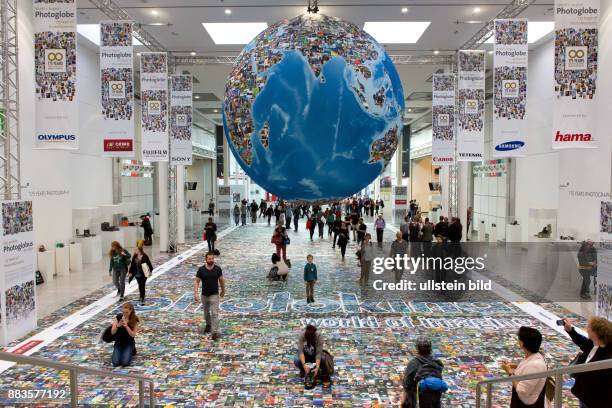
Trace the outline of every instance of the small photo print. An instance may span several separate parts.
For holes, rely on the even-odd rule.
[[[15,202],[10,202],[2,203],[2,212],[3,234],[4,236],[13,235],[26,232],[29,232],[33,230],[33,226],[32,201],[17,201]]]
[[[34,280],[13,286],[6,290],[5,294],[6,302],[6,308],[7,322],[13,322],[27,319],[31,314],[35,312],[35,282]]]

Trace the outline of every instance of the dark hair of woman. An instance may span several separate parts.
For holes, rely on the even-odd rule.
[[[274,264],[275,264],[280,261],[280,256],[275,253],[273,253],[271,258],[271,262]]]
[[[316,344],[316,327],[312,325],[307,325],[305,329],[305,340],[307,344],[311,346],[315,346]]]
[[[518,339],[522,342],[525,349],[531,353],[536,353],[539,351],[542,341],[542,334],[536,329],[529,327],[521,326],[518,331]]]

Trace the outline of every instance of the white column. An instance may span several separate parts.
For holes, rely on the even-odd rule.
[[[224,181],[224,185],[229,185],[230,165],[230,159],[229,148],[226,137],[223,140],[223,161],[224,167],[223,165]]]
[[[168,162],[157,162],[158,180],[158,199],[159,215],[155,223],[158,231],[160,252],[166,252],[168,248],[168,233],[169,229],[168,216],[169,207],[168,182]]]
[[[185,191],[184,187],[185,177],[185,169],[183,165],[176,165],[176,214],[177,218],[176,222],[177,232],[177,243],[181,244],[185,243]],[[190,208],[189,211],[193,211]]]
[[[401,186],[403,181],[402,178],[402,172],[403,150],[403,139],[401,134],[400,133],[398,145],[396,152],[396,170],[395,168],[396,176],[396,184],[397,186]]]
[[[374,199],[377,200],[381,198],[380,195],[380,176],[378,176],[374,181]]]

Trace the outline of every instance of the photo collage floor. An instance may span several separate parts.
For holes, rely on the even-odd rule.
[[[221,339],[215,343],[201,333],[203,318],[201,305],[193,303],[193,279],[196,269],[203,264],[205,251],[201,251],[158,277],[147,286],[146,306],[137,305],[137,293],[129,296],[142,320],[142,331],[137,340],[137,356],[129,369],[111,369],[112,345],[97,342],[100,334],[118,310],[119,303],[90,319],[37,352],[34,356],[108,370],[146,375],[155,379],[157,407],[396,407],[400,390],[400,376],[414,352],[414,339],[424,333],[432,338],[435,353],[445,364],[444,377],[451,387],[444,397],[445,406],[475,407],[475,384],[482,379],[502,376],[499,361],[504,358],[517,360],[521,358],[516,339],[517,328],[521,325],[537,326],[544,334],[543,350],[549,356],[551,365],[566,365],[578,351],[570,341],[512,304],[494,295],[478,300],[463,302],[414,302],[402,292],[382,294],[360,286],[355,244],[351,241],[344,263],[328,237],[310,241],[302,220],[299,233],[291,231],[288,252],[292,265],[287,282],[269,282],[265,279],[270,266],[272,228],[263,223],[234,228],[216,243],[222,255],[216,258],[225,275],[227,292],[221,306]],[[66,406],[69,402],[69,380],[66,372],[16,365],[0,375],[0,406]],[[332,386],[306,390],[293,365],[298,334],[308,322],[317,325],[326,339],[326,348],[335,358],[335,373]],[[138,397],[134,386],[115,380],[81,376],[79,406],[137,406]],[[45,400],[35,404],[6,397],[11,389],[65,389],[67,396],[62,400]],[[109,285],[39,321],[40,330],[87,306],[114,289]],[[315,290],[315,303],[306,304],[302,271],[308,253],[313,254],[319,277]],[[494,397],[495,406],[508,406],[509,387],[499,388]],[[571,379],[566,380],[564,393],[571,407],[574,403],[569,394]],[[546,304],[548,310],[567,316],[567,311]],[[391,241],[393,233],[388,230],[385,239]],[[156,262],[161,265],[169,256]]]

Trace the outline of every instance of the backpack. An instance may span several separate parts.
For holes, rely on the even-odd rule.
[[[421,364],[421,365],[415,374],[415,382],[417,383],[418,391],[423,391],[427,390],[441,393],[448,390],[448,385],[442,378],[442,365],[438,361],[420,356],[416,358]]]
[[[310,229],[312,225],[312,220],[310,219],[308,219],[306,223],[306,229]]]
[[[214,253],[215,256],[219,256],[220,255],[220,251],[218,249],[214,249],[213,253]]]

